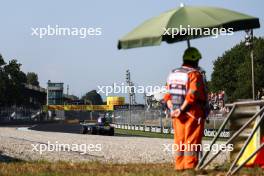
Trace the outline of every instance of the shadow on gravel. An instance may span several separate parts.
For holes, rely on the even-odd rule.
[[[51,132],[55,132],[68,133],[81,134],[81,126],[80,124],[76,124],[58,123],[52,123],[50,124],[39,124],[31,127],[28,129],[39,131]],[[124,137],[133,137],[132,135],[122,134],[115,133],[115,136]],[[90,135],[88,134],[83,134],[86,135]]]
[[[0,150],[0,162],[4,163],[17,162],[22,162],[22,160],[15,158],[4,155]]]
[[[59,123],[56,123],[52,124],[42,124],[36,125],[28,129],[39,131],[54,132],[71,133],[75,133],[80,134],[81,126],[80,124],[73,124]]]

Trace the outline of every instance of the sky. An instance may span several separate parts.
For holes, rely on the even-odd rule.
[[[264,12],[263,14],[264,1],[256,0],[245,1],[243,0],[187,0],[154,0],[98,0],[94,1],[90,0],[76,0],[74,1],[56,0],[37,1],[31,0],[18,1],[12,0],[5,1],[1,0],[0,21],[1,21],[0,34],[0,52],[7,62],[12,59],[17,59],[22,65],[23,72],[35,72],[39,75],[40,86],[45,87],[48,80],[55,82],[64,82],[65,86],[69,84],[69,93],[81,96],[93,89],[98,90],[98,86],[108,86],[114,83],[120,83],[125,82],[125,70],[130,69],[132,81],[138,86],[157,85],[163,85],[170,70],[179,67],[182,61],[182,55],[186,47],[186,42],[182,42],[171,44],[164,43],[160,46],[125,50],[117,50],[117,40],[122,37],[144,21],[163,12],[178,7],[182,2],[186,5],[192,5],[221,7],[259,17],[261,28],[255,30],[253,35],[260,36],[264,36]],[[213,69],[213,61],[219,56],[245,38],[245,32],[237,32],[232,36],[221,36],[216,39],[210,37],[192,40],[191,45],[197,47],[201,52],[203,56],[200,65],[206,70],[209,80]],[[101,28],[101,35],[82,38],[75,36],[50,36],[42,38],[32,35],[32,28],[36,28],[47,27],[48,25],[52,26],[86,28]]]

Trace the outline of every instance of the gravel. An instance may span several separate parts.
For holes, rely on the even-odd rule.
[[[84,135],[80,134],[53,132],[48,132],[29,130],[26,128],[4,127],[0,127],[0,156],[5,156],[30,161],[42,160],[51,161],[60,161],[58,160],[75,162],[90,161],[94,161],[118,163],[156,163],[173,162],[173,154],[164,147],[164,145],[169,145],[173,144],[173,139],[163,139],[153,138],[137,137],[115,136]],[[52,147],[49,151],[43,151],[41,154],[38,150],[42,147],[46,147],[49,145],[67,144],[67,147],[57,147],[57,151],[51,151]],[[217,164],[226,162],[228,159],[228,153],[224,153],[216,160]],[[77,148],[75,147],[86,147],[90,146],[91,148]],[[84,149],[87,149],[84,155]],[[62,151],[64,149],[67,151]]]

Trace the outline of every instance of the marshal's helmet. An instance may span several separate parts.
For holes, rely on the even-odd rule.
[[[188,61],[197,61],[201,59],[202,57],[202,56],[198,49],[193,47],[190,47],[186,49],[183,56],[183,60]]]

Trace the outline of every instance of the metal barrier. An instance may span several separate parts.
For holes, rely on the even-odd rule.
[[[233,135],[229,138],[225,145],[227,145],[235,140],[238,136],[242,134],[242,137],[246,137],[246,139],[243,146],[240,150],[227,173],[227,175],[232,175],[236,173],[242,167],[247,163],[246,161],[249,161],[262,147],[263,149],[263,144],[255,151],[253,152],[251,156],[239,166],[235,168],[237,162],[243,153],[262,122],[264,115],[264,101],[251,101],[247,102],[243,102],[235,103],[231,105],[226,105],[232,108],[227,117],[219,129],[216,136],[213,139],[210,146],[210,150],[205,153],[198,164],[196,169],[202,169],[204,168],[214,160],[221,152],[221,150],[220,150],[208,160],[205,162],[212,147],[215,143],[219,137],[221,131],[229,121],[233,122],[240,121],[240,123],[234,123],[234,125],[238,125],[239,126],[234,126],[230,128],[237,128]],[[251,133],[247,136],[246,135],[242,133],[247,128],[251,128]],[[255,127],[253,129],[252,126],[252,122],[258,118],[259,120]],[[248,117],[251,116],[253,117]]]
[[[174,134],[174,132],[172,128],[167,128],[165,127],[161,128],[160,126],[156,126],[142,125],[138,125],[122,124],[115,124],[115,128],[123,129],[127,130],[131,130],[147,132],[159,133],[168,134]]]

